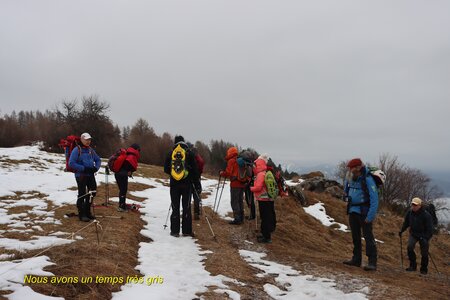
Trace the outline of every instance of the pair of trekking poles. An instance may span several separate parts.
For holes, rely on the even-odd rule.
[[[195,194],[195,195],[200,202],[199,205],[202,213],[205,217],[207,222],[213,238],[216,239],[216,237],[211,225],[210,221],[203,208],[203,207],[200,196],[197,191],[193,183],[192,184],[192,189]],[[166,220],[164,225],[163,226],[165,230],[168,227],[167,224],[170,213],[172,206],[172,204],[170,204],[169,207],[167,217],[166,215]],[[219,185],[220,183],[220,176],[219,178]],[[189,208],[190,210],[190,206],[189,204]],[[222,189],[223,191],[223,186]]]

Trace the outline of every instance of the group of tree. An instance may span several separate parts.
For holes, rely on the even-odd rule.
[[[156,165],[163,166],[166,155],[173,145],[173,136],[166,132],[160,135],[157,134],[147,121],[141,118],[132,126],[127,126],[121,129],[113,123],[108,114],[110,106],[107,102],[100,101],[98,96],[84,97],[80,100],[64,101],[54,109],[43,112],[37,111],[24,111],[16,112],[0,117],[0,147],[12,147],[30,144],[37,141],[42,141],[44,150],[55,152],[63,152],[58,146],[60,139],[72,134],[79,135],[84,132],[89,132],[93,137],[93,146],[101,157],[108,157],[118,149],[125,147],[133,143],[138,143],[141,147],[141,162]],[[226,166],[225,156],[228,148],[237,145],[221,140],[211,140],[209,145],[201,141],[191,142],[205,161],[205,173],[216,174]],[[269,164],[276,166],[271,160]],[[291,174],[285,170],[285,175]]]

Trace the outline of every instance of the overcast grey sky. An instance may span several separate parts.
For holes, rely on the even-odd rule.
[[[305,164],[332,163],[358,156],[367,161],[376,161],[380,153],[387,152],[398,156],[401,161],[415,168],[450,170],[450,117],[450,1],[231,1],[178,1],[44,1],[1,0],[0,8],[0,114],[23,110],[51,109],[63,100],[70,100],[94,94],[111,104],[110,116],[119,126],[132,125],[140,117],[145,118],[158,134],[165,132],[182,134],[191,141],[221,139],[269,153],[278,162],[298,161]]]

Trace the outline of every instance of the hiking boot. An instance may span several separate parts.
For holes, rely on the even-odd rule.
[[[185,237],[189,237],[187,236],[194,237],[195,237],[195,233],[193,232],[191,233],[185,233],[181,234]]]
[[[249,220],[254,220],[255,218],[255,216],[247,216],[246,219]]]
[[[346,261],[345,261],[342,263],[346,265],[360,267],[361,265],[361,263],[353,260],[353,259]]]
[[[174,237],[179,237],[179,233],[175,233],[171,232],[170,235]]]
[[[118,207],[117,210],[119,212],[127,212],[127,209],[122,207]]]
[[[237,220],[233,220],[229,222],[229,224],[234,225],[238,225],[242,224],[242,222]]]
[[[409,272],[412,272],[417,270],[417,268],[412,266],[409,267],[405,269],[405,270]]]
[[[80,220],[84,222],[88,222],[91,220],[86,216],[81,216]]]
[[[376,266],[372,264],[369,264],[363,267],[365,268],[362,268],[366,271],[376,271]]]
[[[427,275],[427,270],[425,269],[421,269],[420,272],[420,274],[425,275]]]
[[[270,238],[260,237],[258,238],[257,239],[258,243],[272,243],[272,240]]]

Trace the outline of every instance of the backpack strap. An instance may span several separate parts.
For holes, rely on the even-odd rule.
[[[362,176],[361,185],[362,190],[363,190],[365,202],[361,203],[361,205],[370,205],[370,196],[367,185],[367,177],[371,175],[364,169]]]

